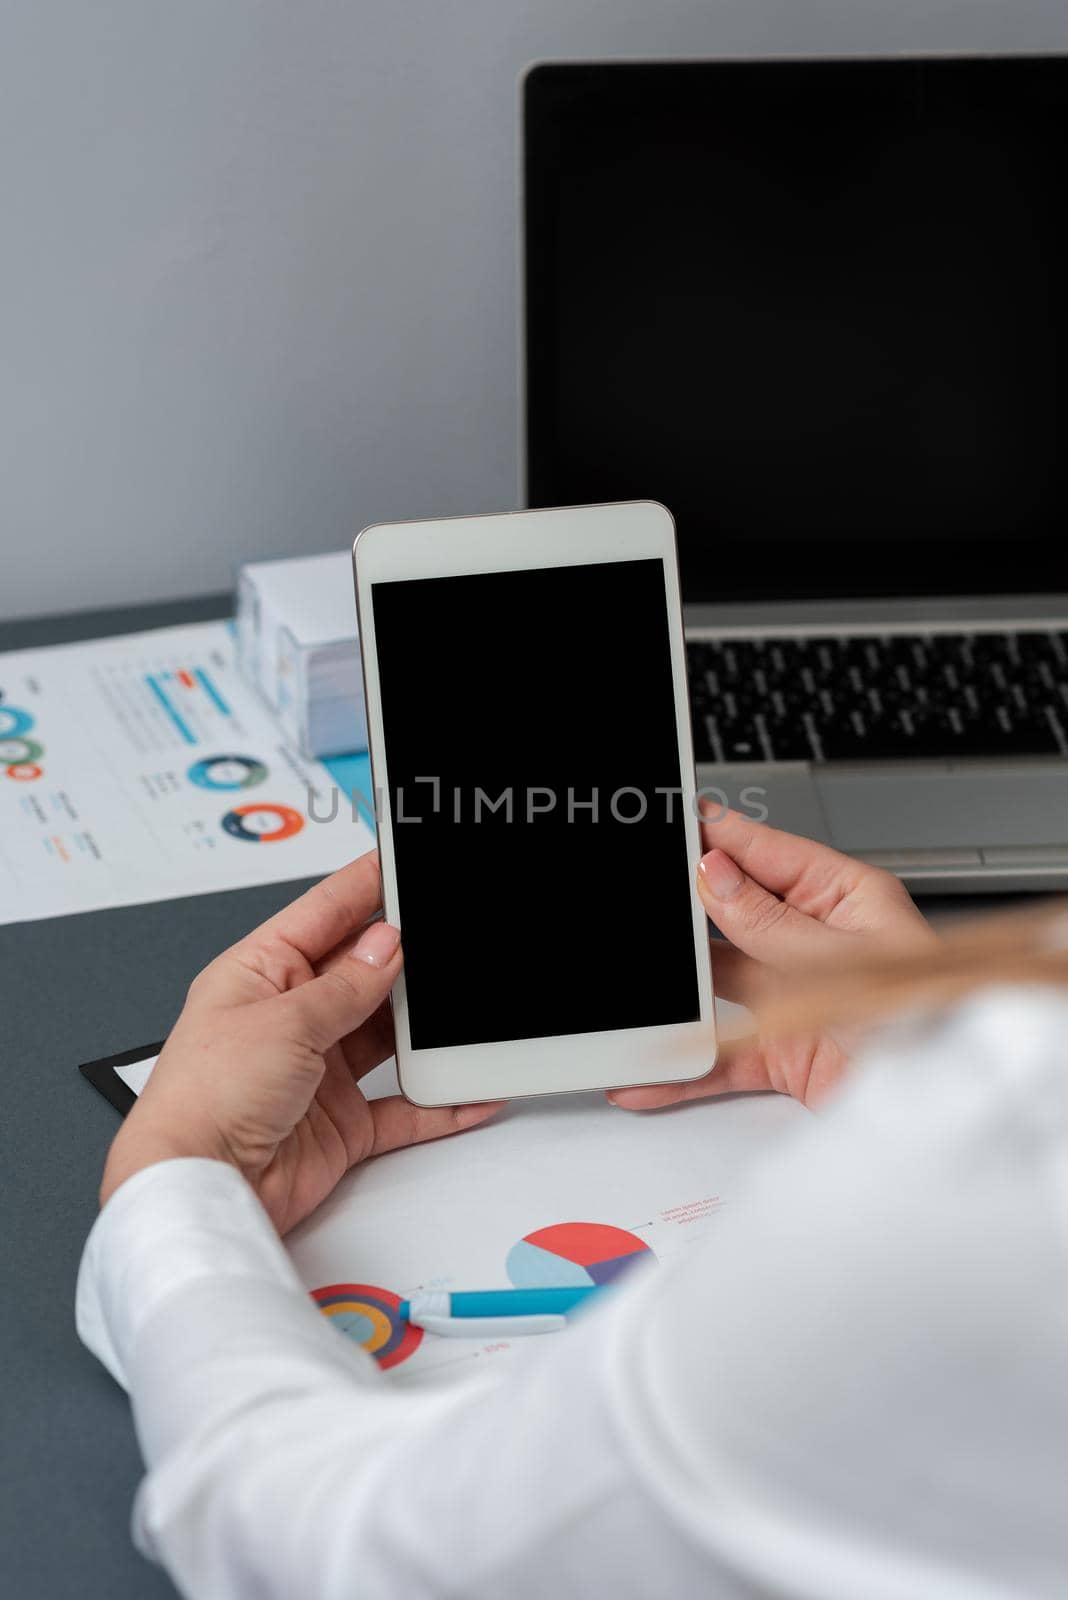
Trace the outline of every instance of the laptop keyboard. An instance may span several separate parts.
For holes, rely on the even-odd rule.
[[[1068,756],[1068,632],[925,634],[687,640],[687,652],[696,755],[698,762],[830,761]]]

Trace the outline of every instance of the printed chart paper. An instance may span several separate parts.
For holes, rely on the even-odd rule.
[[[463,1135],[399,1151],[355,1168],[311,1218],[285,1240],[302,1282],[340,1334],[369,1350],[394,1381],[416,1386],[458,1382],[499,1371],[565,1334],[486,1340],[443,1338],[409,1327],[398,1315],[399,1302],[419,1290],[488,1289],[512,1286],[634,1283],[701,1246],[743,1201],[746,1171],[810,1115],[794,1101],[773,1094],[689,1103],[667,1113],[636,1115],[612,1106],[599,1093],[514,1102],[495,1121]],[[394,1064],[387,1061],[363,1082],[369,1098],[397,1091]],[[136,1093],[142,1088],[154,1059],[115,1070]]]
[[[227,622],[209,622],[63,646],[0,654],[0,924],[326,874],[373,847],[373,835],[322,764],[305,759],[286,741],[237,670],[232,635]]]
[[[600,1093],[514,1102],[495,1121],[461,1136],[399,1151],[351,1171],[320,1209],[285,1240],[299,1275],[339,1332],[368,1349],[393,1380],[409,1386],[452,1384],[503,1370],[566,1334],[484,1340],[442,1337],[409,1329],[396,1314],[400,1300],[420,1291],[587,1284],[612,1285],[612,1297],[693,1252],[713,1246],[715,1230],[729,1224],[730,1207],[744,1203],[743,1178],[748,1168],[810,1113],[779,1095],[693,1102],[668,1113],[638,1115],[610,1105]],[[600,1315],[596,1304],[584,1316]]]

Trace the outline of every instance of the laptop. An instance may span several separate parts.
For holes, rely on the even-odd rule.
[[[539,64],[524,78],[525,494],[532,507],[653,497],[671,509],[678,526],[699,783],[744,810],[892,869],[919,891],[1068,887],[1068,56]]]

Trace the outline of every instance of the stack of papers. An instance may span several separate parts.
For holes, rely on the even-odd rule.
[[[307,757],[325,757],[366,749],[367,738],[351,559],[349,552],[246,564],[239,573],[237,619],[240,669],[279,720],[283,732]]]

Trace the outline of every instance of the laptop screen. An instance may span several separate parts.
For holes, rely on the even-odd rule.
[[[527,489],[532,506],[640,498],[660,499],[676,517],[687,601],[1042,592],[1068,588],[1068,57],[554,66],[535,67],[525,82]]]

